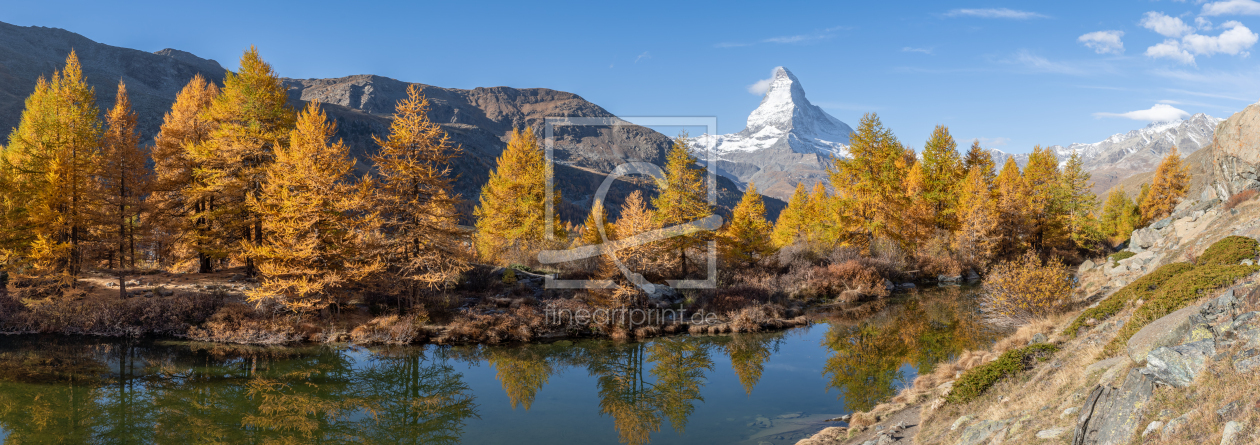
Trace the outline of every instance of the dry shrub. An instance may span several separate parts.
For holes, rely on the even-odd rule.
[[[199,326],[195,326],[187,330],[188,337],[195,340],[213,342],[267,345],[275,345],[301,341],[305,337],[293,319],[285,318],[278,318],[259,312],[255,307],[235,302],[225,305]]]
[[[1228,199],[1223,208],[1227,210],[1233,209],[1242,203],[1250,200],[1257,196],[1260,192],[1254,189],[1247,189],[1235,194]]]
[[[427,313],[423,309],[419,309],[406,316],[391,315],[374,318],[366,323],[353,329],[350,334],[350,341],[357,344],[385,344],[402,345],[409,344],[422,336],[423,332],[421,327],[428,319]]]
[[[48,333],[117,336],[165,335],[184,336],[190,327],[201,323],[219,309],[220,299],[212,295],[198,294],[166,297],[118,299],[108,298],[89,298],[79,289],[37,300],[27,300],[25,305],[16,295],[10,295],[0,292],[0,332],[21,333]]]
[[[809,272],[800,277],[792,292],[793,297],[807,299],[822,299],[835,298],[843,302],[854,302],[867,297],[886,297],[889,293],[884,284],[885,280],[880,271],[878,260],[858,258],[827,266],[816,266]]]
[[[445,335],[436,340],[441,343],[486,343],[495,344],[507,341],[531,341],[539,331],[545,329],[543,316],[534,307],[518,307],[507,312],[485,313],[478,313],[470,309],[457,314],[449,325]]]
[[[956,259],[954,254],[950,249],[950,234],[945,231],[939,231],[918,248],[915,254],[914,259],[918,269],[922,275],[929,277],[936,277],[941,275],[952,276],[960,276],[964,266]]]
[[[1072,290],[1069,271],[1058,258],[1043,262],[1031,250],[1018,258],[1000,263],[992,268],[983,282],[982,310],[991,323],[1001,326],[1020,326],[1057,313],[1069,302]]]

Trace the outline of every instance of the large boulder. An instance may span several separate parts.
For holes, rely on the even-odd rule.
[[[1178,345],[1190,332],[1194,325],[1191,320],[1191,316],[1200,313],[1200,305],[1193,305],[1181,309],[1152,322],[1140,330],[1129,339],[1126,344],[1127,354],[1136,363],[1141,363],[1145,361],[1148,353],[1155,349],[1161,347]]]
[[[1129,372],[1120,388],[1103,385],[1096,386],[1087,399],[1079,414],[1071,445],[1117,445],[1129,443],[1137,432],[1140,420],[1148,405],[1154,389],[1154,379],[1134,368]]]
[[[984,420],[967,427],[962,434],[959,445],[978,445],[984,443],[1007,426],[1007,422],[994,420]]]
[[[1207,365],[1208,359],[1216,354],[1215,339],[1205,339],[1173,347],[1160,347],[1150,352],[1147,357],[1147,365],[1142,369],[1143,373],[1151,376],[1158,382],[1172,386],[1182,388],[1189,386]]]
[[[1211,185],[1218,197],[1225,199],[1243,190],[1253,187],[1260,171],[1260,104],[1252,104],[1227,119],[1218,125],[1213,143],[1210,147],[1213,181]]]

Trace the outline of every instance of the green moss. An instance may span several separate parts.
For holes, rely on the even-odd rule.
[[[1136,309],[1133,315],[1116,336],[1104,349],[1104,355],[1115,355],[1122,349],[1129,338],[1151,322],[1184,307],[1215,290],[1230,286],[1238,280],[1260,270],[1260,267],[1235,265],[1204,265],[1179,275],[1170,281],[1141,306]]]
[[[1065,335],[1074,336],[1085,326],[1085,322],[1090,319],[1103,320],[1110,318],[1122,310],[1127,303],[1139,299],[1148,300],[1169,281],[1185,272],[1192,270],[1194,266],[1188,263],[1171,263],[1160,267],[1117,291],[1094,307],[1084,310],[1064,331]]]
[[[975,399],[981,395],[1001,379],[1018,374],[1030,368],[1037,362],[1046,360],[1059,349],[1056,345],[1041,343],[1009,351],[1000,356],[997,360],[974,368],[963,373],[957,381],[946,398],[949,403],[965,403]]]
[[[1112,261],[1112,267],[1118,267],[1118,261],[1126,259],[1132,257],[1136,255],[1136,253],[1129,251],[1121,251],[1107,257]]]
[[[1245,259],[1254,259],[1260,249],[1260,242],[1253,238],[1242,236],[1229,236],[1218,241],[1208,248],[1198,259],[1198,265],[1236,265]]]
[[[503,284],[510,285],[517,283],[516,269],[512,268],[508,268],[503,271],[502,280]]]

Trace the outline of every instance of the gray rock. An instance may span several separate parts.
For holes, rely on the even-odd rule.
[[[1232,317],[1234,309],[1237,303],[1237,300],[1234,295],[1234,289],[1229,289],[1224,292],[1217,298],[1210,300],[1201,307],[1200,312],[1207,320],[1215,320],[1221,317],[1226,316]]]
[[[1070,428],[1064,427],[1057,427],[1039,431],[1036,433],[1035,437],[1042,439],[1052,439],[1057,438],[1061,436],[1070,430]]]
[[[963,425],[976,417],[973,415],[963,415],[958,418],[952,425],[950,429],[952,431],[956,430]]]
[[[1251,259],[1245,259],[1240,262],[1240,265],[1251,266],[1252,266],[1256,263]]]
[[[981,277],[973,270],[972,269],[968,269],[965,276],[965,279],[970,282],[972,281],[976,281],[980,280]]]
[[[897,287],[904,290],[913,289],[916,287],[914,283],[905,282],[907,283],[900,283]]]
[[[1084,373],[1087,376],[1095,372],[1104,371],[1126,360],[1126,357],[1113,357],[1108,359],[1102,360],[1088,365]]]
[[[1236,359],[1233,364],[1236,372],[1244,374],[1249,373],[1254,373],[1260,370],[1260,355],[1251,357]]]
[[[1158,382],[1181,388],[1188,387],[1206,366],[1208,359],[1216,354],[1215,340],[1201,340],[1170,348],[1166,347],[1161,347],[1151,351],[1147,358],[1147,365],[1141,372],[1151,376]]]
[[[1030,340],[1028,344],[1031,345],[1042,343],[1044,343],[1047,341],[1047,337],[1042,333],[1036,333]]]
[[[1072,445],[1118,444],[1128,443],[1137,432],[1138,422],[1145,410],[1151,397],[1154,387],[1154,379],[1134,368],[1129,373],[1120,388],[1099,385],[1091,392],[1080,412],[1072,441]]]
[[[1219,420],[1224,421],[1234,418],[1238,413],[1239,409],[1241,406],[1239,401],[1235,400],[1227,404],[1216,411]]]
[[[1155,230],[1161,230],[1169,226],[1172,222],[1172,218],[1164,218],[1152,223],[1150,227]]]
[[[1161,421],[1156,420],[1151,422],[1143,431],[1140,436],[1144,437],[1152,433],[1157,432],[1163,427],[1164,423]]]
[[[1086,259],[1079,267],[1078,270],[1081,273],[1094,269],[1093,268],[1097,265],[1091,260]]]
[[[985,442],[992,437],[1006,426],[1006,421],[988,420],[983,420],[965,428],[958,445],[978,445]]]
[[[1183,338],[1188,335],[1193,326],[1190,321],[1191,315],[1199,314],[1200,306],[1188,306],[1163,317],[1150,323],[1131,337],[1126,344],[1126,349],[1129,357],[1136,363],[1145,362],[1147,354],[1156,348],[1180,344]]]
[[[1189,420],[1189,416],[1194,412],[1192,411],[1184,414],[1176,418],[1169,420],[1161,433],[1161,438],[1166,438],[1177,433]]]
[[[1241,443],[1240,435],[1244,427],[1239,421],[1230,421],[1225,424],[1222,435],[1221,445],[1237,445]]]
[[[958,283],[962,281],[962,275],[955,275],[951,276],[942,274],[937,277],[938,282],[943,283]]]
[[[1064,410],[1060,415],[1060,419],[1066,419],[1074,415],[1080,411],[1081,407],[1071,407]]]

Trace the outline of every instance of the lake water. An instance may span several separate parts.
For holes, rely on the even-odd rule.
[[[7,443],[288,443],[555,444],[792,443],[824,426],[821,420],[869,407],[890,397],[922,371],[963,351],[992,343],[996,333],[977,321],[972,289],[954,287],[919,291],[862,320],[827,319],[813,326],[775,333],[693,337],[675,336],[634,343],[588,340],[499,347],[418,347],[364,348],[340,346],[265,348],[163,340],[130,340],[56,336],[0,336],[0,438]]]

